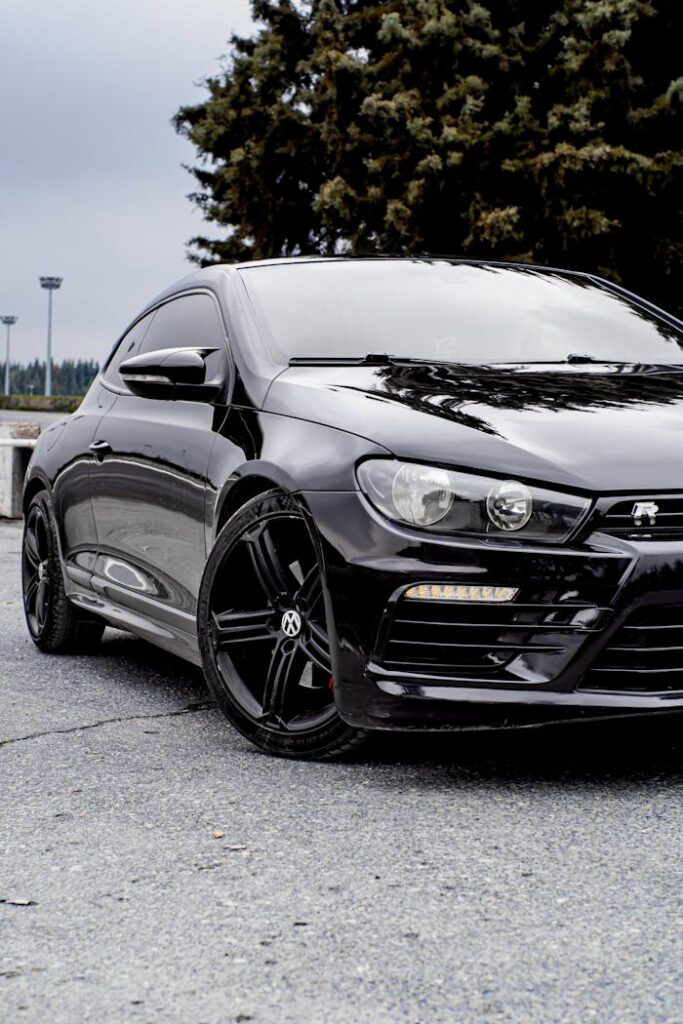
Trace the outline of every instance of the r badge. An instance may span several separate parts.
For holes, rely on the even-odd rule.
[[[655,526],[657,513],[659,512],[659,507],[655,502],[649,501],[635,502],[631,513],[636,527],[643,526],[643,518],[647,518],[650,526]]]

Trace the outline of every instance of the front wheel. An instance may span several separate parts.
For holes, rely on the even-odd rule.
[[[255,745],[270,753],[292,758],[326,759],[337,756],[361,744],[365,734],[345,724],[337,713],[319,559],[311,526],[294,500],[280,491],[271,491],[248,502],[224,527],[209,558],[201,585],[198,608],[198,632],[206,679],[212,694],[229,721]]]

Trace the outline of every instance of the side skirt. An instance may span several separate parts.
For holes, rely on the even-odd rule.
[[[195,620],[191,615],[163,608],[157,608],[157,602],[134,595],[135,608],[130,607],[129,595],[121,588],[122,593],[111,593],[120,590],[107,581],[103,581],[77,570],[79,580],[74,579],[75,573],[67,566],[66,575],[68,598],[74,605],[90,614],[103,618],[113,627],[127,631],[201,668],[202,662],[198,646]]]

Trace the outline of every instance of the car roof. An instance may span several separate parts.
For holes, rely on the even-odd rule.
[[[265,267],[286,266],[298,264],[397,261],[429,263],[434,262],[449,262],[454,264],[515,270],[582,278],[597,281],[595,276],[581,272],[524,263],[489,260],[481,260],[437,254],[370,254],[366,255],[320,255],[288,256],[259,260],[214,264],[197,270],[178,280],[153,298],[137,316],[143,315],[154,307],[180,293],[196,289],[207,288],[213,291],[221,291],[221,286],[235,274],[242,271]]]
[[[154,298],[138,315],[137,319],[162,302],[184,292],[197,289],[206,288],[225,297],[225,285],[230,278],[241,272],[264,267],[289,266],[297,264],[367,262],[380,261],[400,261],[425,263],[446,262],[457,265],[526,272],[564,278],[568,280],[577,278],[635,302],[680,328],[681,322],[677,317],[625,288],[596,274],[588,272],[522,262],[487,259],[476,259],[445,254],[387,254],[350,255],[338,254],[329,256],[310,254],[239,262],[214,264],[195,271],[176,282]]]
[[[328,263],[369,262],[381,261],[394,262],[398,261],[427,263],[436,262],[446,262],[465,265],[528,270],[551,274],[566,274],[570,276],[587,276],[582,272],[512,261],[476,259],[445,254],[430,254],[426,253],[412,254],[375,254],[353,255],[336,254],[329,256],[318,255],[290,256],[239,262],[231,264],[218,264],[214,266],[225,271],[237,271],[262,267],[323,262]]]
[[[275,257],[265,259],[213,264],[193,272],[171,286],[174,291],[182,287],[197,286],[202,279],[216,283],[235,272],[259,268],[300,264],[323,263],[375,262],[379,261],[390,262],[402,261],[423,263],[444,262],[455,264],[516,270],[524,270],[550,274],[561,274],[569,276],[594,277],[586,272],[522,262],[461,257],[445,254],[387,254],[345,255],[340,254],[331,256],[317,255],[306,255]]]

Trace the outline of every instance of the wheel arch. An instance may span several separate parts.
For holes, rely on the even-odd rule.
[[[25,483],[22,498],[22,510],[25,515],[32,499],[41,491],[45,491],[50,497],[50,488],[48,482],[40,474],[36,473]]]
[[[250,469],[242,475],[235,475],[226,484],[216,504],[208,547],[210,551],[222,529],[233,515],[250,500],[272,490],[277,490],[294,497],[304,513],[311,517],[311,511],[291,479],[284,477],[274,466],[272,472],[267,465]]]
[[[232,516],[236,512],[248,501],[271,490],[277,489],[287,492],[288,488],[283,483],[264,473],[253,472],[233,478],[225,487],[217,503],[211,542],[212,545],[225,525]]]

